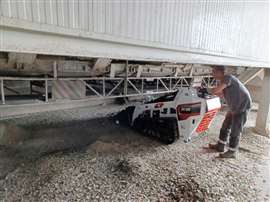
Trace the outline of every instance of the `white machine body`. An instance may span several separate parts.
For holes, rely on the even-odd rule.
[[[188,87],[184,87],[186,88],[181,88],[174,92],[161,97],[147,103],[141,104],[136,105],[132,117],[132,121],[131,125],[133,125],[135,120],[142,114],[156,120],[159,119],[173,118],[177,121],[177,125],[179,137],[183,138],[185,142],[191,141],[191,138],[206,131],[210,126],[216,115],[218,111],[221,107],[221,103],[219,97],[207,94],[208,95],[200,95],[196,88]]]

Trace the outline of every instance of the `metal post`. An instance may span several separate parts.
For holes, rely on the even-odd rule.
[[[54,61],[53,66],[53,72],[54,78],[57,78],[57,63],[58,62]]]
[[[141,82],[142,80],[141,87],[141,91],[143,95],[144,93],[144,80],[142,78]]]
[[[102,82],[103,88],[103,96],[107,95],[106,94],[105,80],[105,78],[103,78],[103,84]]]
[[[31,96],[33,92],[33,88],[31,80],[30,82],[29,80],[30,84],[30,92]]]
[[[45,83],[45,102],[48,102],[48,81],[46,78]]]
[[[125,73],[124,88],[124,95],[127,95],[128,83],[128,79],[127,81],[128,77],[128,59],[126,62],[126,66],[125,69],[126,67],[125,71],[126,69]]]
[[[2,78],[1,83],[1,92],[2,100],[2,104],[5,104],[5,100],[4,87],[4,81]]]
[[[169,89],[172,90],[172,78],[170,76],[169,85]]]
[[[159,79],[157,79],[157,83],[156,90],[158,93],[159,89]]]

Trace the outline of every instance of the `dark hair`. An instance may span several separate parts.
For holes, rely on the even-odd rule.
[[[225,72],[225,67],[220,65],[215,65],[217,66],[213,66],[213,70],[214,68],[215,70]]]

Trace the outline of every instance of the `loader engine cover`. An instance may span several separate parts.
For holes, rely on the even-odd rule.
[[[167,94],[156,99],[145,103],[127,107],[124,111],[123,111],[118,114],[125,114],[126,117],[121,116],[123,121],[136,130],[148,136],[154,137],[167,144],[170,144],[180,138],[187,142],[193,138],[206,131],[210,126],[218,111],[221,107],[221,103],[219,97],[207,94],[203,89],[199,89],[188,87],[180,88],[174,92]]]

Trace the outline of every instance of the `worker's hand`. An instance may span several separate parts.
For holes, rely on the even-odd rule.
[[[223,91],[227,86],[227,85],[223,83],[219,85],[218,86],[211,89],[212,94],[217,95],[222,93],[223,95]]]

